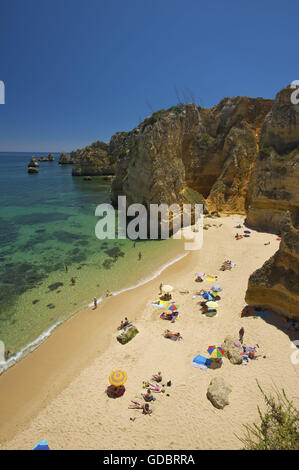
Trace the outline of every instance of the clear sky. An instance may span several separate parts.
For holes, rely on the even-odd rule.
[[[6,105],[0,105],[0,151],[69,151],[97,140],[108,140],[114,132],[131,129],[155,110],[172,106],[178,102],[176,89],[182,100],[195,96],[198,104],[207,107],[217,104],[223,97],[239,95],[273,98],[278,90],[299,78],[298,61],[299,0],[238,0],[218,0],[212,1],[188,0],[0,0],[0,78],[6,85]]]

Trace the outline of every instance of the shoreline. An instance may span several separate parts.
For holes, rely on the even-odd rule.
[[[127,315],[125,307],[121,316],[113,311],[113,306],[122,296],[130,298],[136,290],[146,286],[149,290],[155,281],[159,282],[160,275],[170,276],[172,269],[183,268],[182,263],[191,257],[189,251],[166,263],[151,277],[141,281],[137,284],[116,292],[113,296],[101,299],[98,304],[97,312],[104,313],[98,318],[93,317],[91,324],[84,323],[84,339],[80,338],[80,351],[76,342],[83,318],[86,314],[90,317],[93,313],[92,303],[76,312],[66,320],[52,326],[51,331],[46,337],[43,332],[44,339],[25,355],[15,362],[0,375],[0,414],[1,418],[0,431],[0,445],[11,438],[25,426],[42,408],[44,403],[43,396],[46,391],[47,400],[52,400],[93,360],[94,354],[102,354],[108,347],[115,329],[115,324],[119,324],[119,318]],[[109,334],[102,335],[103,345],[96,351],[91,345],[91,335],[98,327],[109,329]],[[63,343],[63,338],[65,334],[72,337],[63,353],[64,364],[61,363],[60,351],[55,353],[56,343]],[[34,383],[32,387],[25,379],[29,373]],[[23,392],[22,401],[18,397],[19,387],[23,387]],[[19,415],[22,414],[22,425],[17,424]],[[53,387],[52,377],[60,384]],[[112,317],[114,321],[112,331],[110,330]],[[48,354],[52,355],[52,361],[49,360]],[[12,418],[11,422],[7,423],[8,418]],[[46,374],[43,368],[47,365]],[[68,374],[64,373],[68,367]]]
[[[0,362],[0,376],[24,359],[28,354],[30,354],[38,348],[39,348],[41,344],[49,338],[58,327],[68,321],[76,315],[78,315],[81,311],[94,306],[92,302],[83,307],[70,313],[68,318],[64,320],[60,320],[43,332],[35,339],[30,342],[14,355],[4,362]],[[166,270],[166,269],[182,259],[183,258],[188,255],[188,251],[177,256],[173,259],[166,263],[156,270],[154,274],[143,279],[142,279],[135,284],[123,288],[117,291],[113,291],[111,296],[115,297],[125,292],[132,290],[145,284],[156,278]],[[105,297],[96,298],[99,306],[104,300],[109,300]]]

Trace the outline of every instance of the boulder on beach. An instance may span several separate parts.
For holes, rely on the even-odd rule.
[[[233,364],[242,364],[243,358],[242,354],[243,350],[241,345],[237,347],[238,341],[231,336],[227,336],[221,346],[224,351],[225,355],[230,361]]]
[[[135,326],[131,326],[126,328],[117,336],[117,340],[122,344],[125,344],[132,340],[139,332],[137,328]]]
[[[227,385],[222,377],[216,377],[211,380],[211,381],[208,387],[207,392],[207,398],[212,402],[213,406],[219,409],[223,409],[225,406],[229,404],[229,399],[228,397],[231,392],[231,387]]]

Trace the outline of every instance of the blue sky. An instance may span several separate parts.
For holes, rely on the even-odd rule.
[[[193,94],[200,105],[207,107],[215,105],[225,96],[245,95],[257,97],[273,98],[277,91],[299,77],[298,64],[298,32],[299,2],[295,0],[224,1],[178,0],[25,0],[0,0],[0,78],[6,85],[6,105],[0,105],[0,151],[69,151],[97,140],[108,140],[114,132],[131,129],[155,110],[169,107],[177,103],[176,88],[183,99]]]

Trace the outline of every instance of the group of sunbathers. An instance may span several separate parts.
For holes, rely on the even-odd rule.
[[[178,311],[173,311],[175,312],[170,311],[168,312],[162,312],[160,316],[161,319],[168,320],[174,323],[179,313]]]
[[[156,400],[156,399],[153,393],[165,393],[165,385],[159,385],[158,382],[162,382],[162,375],[160,371],[158,373],[153,375],[152,378],[157,383],[153,384],[147,381],[143,381],[143,388],[147,388],[146,393],[141,394],[144,399],[146,403],[141,403],[131,399],[131,403],[128,408],[131,409],[141,409],[143,414],[147,415],[151,415],[152,411],[149,407],[149,402]]]
[[[121,323],[119,327],[116,329],[120,330],[126,327],[131,325],[131,324],[126,316],[123,322],[122,320]]]

